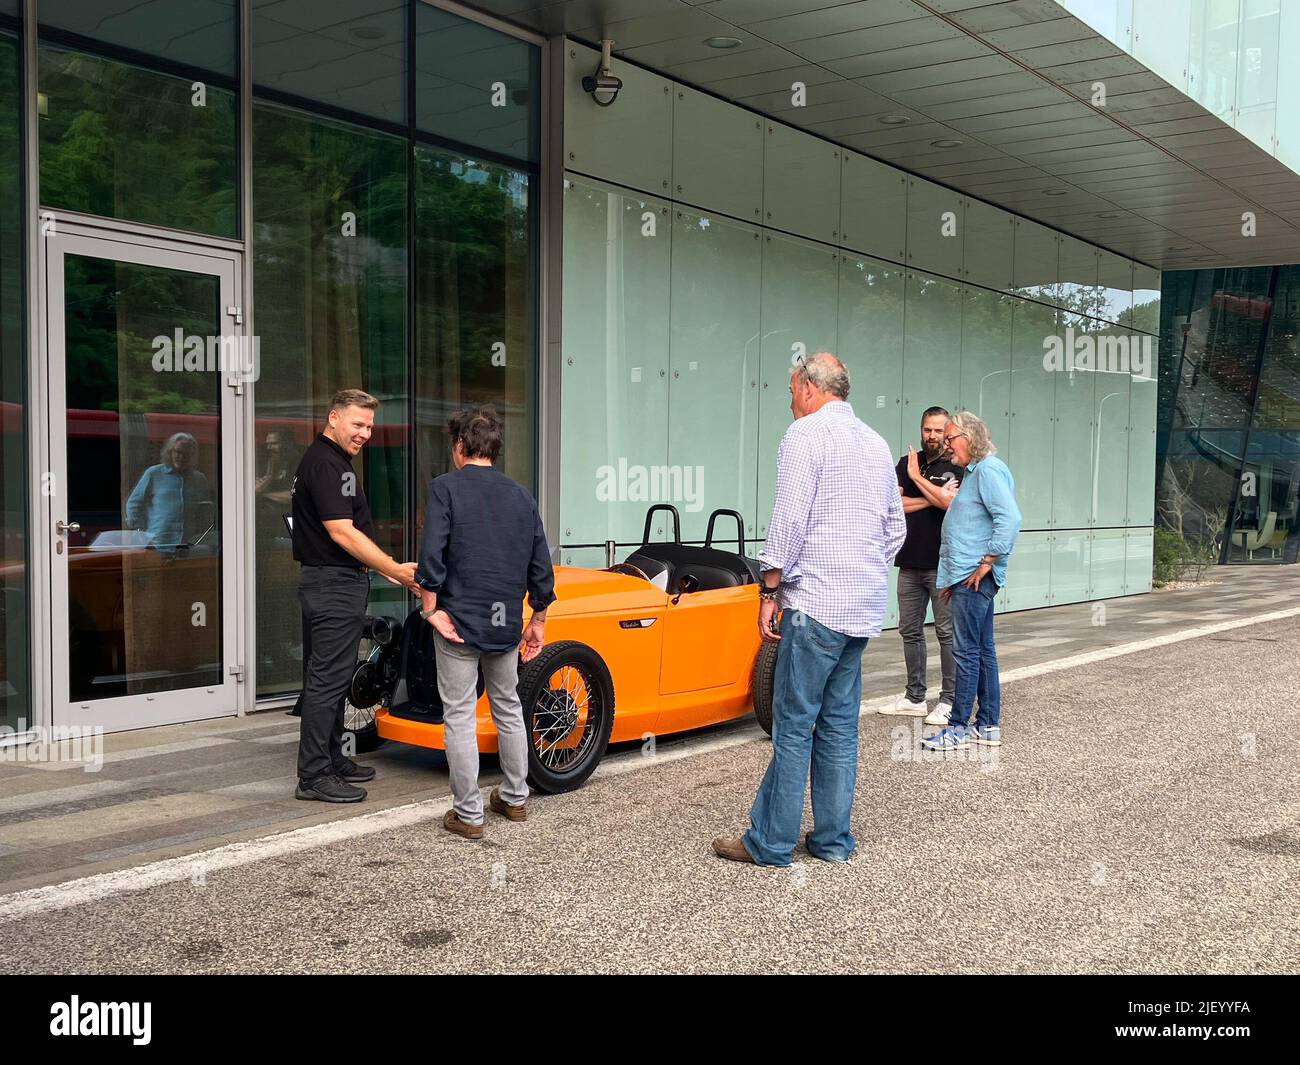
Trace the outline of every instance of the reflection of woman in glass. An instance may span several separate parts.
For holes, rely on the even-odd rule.
[[[169,437],[160,450],[161,462],[146,469],[126,501],[126,528],[146,531],[152,547],[173,548],[189,543],[189,538],[201,532],[197,513],[199,505],[211,500],[209,483],[203,473],[197,469],[198,443],[190,433],[178,432]]]

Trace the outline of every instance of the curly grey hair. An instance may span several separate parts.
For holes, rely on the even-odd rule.
[[[850,384],[850,375],[843,363],[834,355],[828,352],[817,352],[800,362],[791,372],[797,383],[810,382],[816,389],[830,394],[841,400],[846,400],[849,394]]]
[[[969,442],[970,459],[972,464],[998,452],[990,437],[987,426],[983,420],[970,411],[962,410],[951,416],[950,423],[956,426],[967,438]]]

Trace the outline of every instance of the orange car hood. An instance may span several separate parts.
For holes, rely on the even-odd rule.
[[[616,611],[636,611],[664,608],[667,595],[655,586],[642,579],[624,574],[567,566],[558,566],[554,568],[556,601],[547,610],[547,618]],[[532,613],[525,603],[525,615]]]

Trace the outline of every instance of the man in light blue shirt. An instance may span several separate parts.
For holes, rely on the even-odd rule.
[[[952,453],[952,462],[969,470],[949,506],[944,522],[936,584],[951,605],[956,676],[950,725],[921,743],[926,749],[947,750],[967,748],[970,742],[1000,747],[1000,687],[993,631],[994,599],[1005,582],[1008,559],[1023,520],[1015,499],[1014,479],[1008,467],[997,456],[984,421],[966,410],[953,416],[944,428],[944,444]],[[978,696],[978,713],[974,728],[968,728],[971,711]]]
[[[125,504],[126,528],[146,531],[151,546],[167,552],[188,544],[188,537],[199,534],[197,508],[199,503],[211,500],[210,486],[204,474],[197,469],[198,443],[190,433],[178,432],[169,437],[161,449],[160,463],[147,468],[132,490]]]

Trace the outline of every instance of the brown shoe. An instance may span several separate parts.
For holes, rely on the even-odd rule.
[[[715,854],[722,858],[741,863],[756,864],[740,838],[736,837],[718,837],[713,840],[712,845]]]
[[[518,822],[525,821],[528,815],[526,803],[515,805],[508,804],[501,796],[499,787],[493,787],[489,797],[489,807],[495,812],[512,821]]]
[[[484,832],[483,825],[472,825],[460,820],[454,810],[448,810],[443,819],[443,825],[447,830],[464,838],[472,840],[482,839]]]

